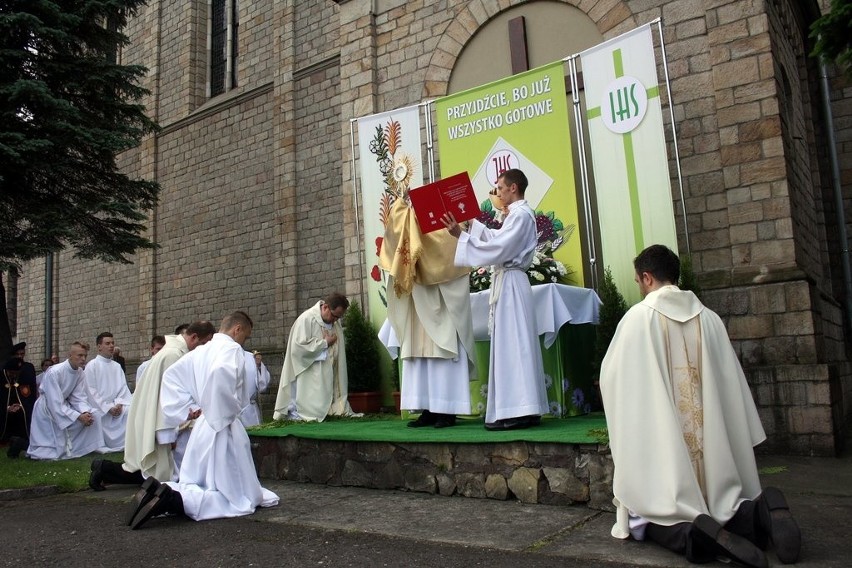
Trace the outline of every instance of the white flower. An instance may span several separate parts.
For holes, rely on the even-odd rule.
[[[545,385],[546,389],[550,389],[553,384],[553,379],[549,374],[545,374]]]
[[[549,404],[550,415],[557,417],[562,417],[562,409],[560,404],[556,401],[550,401]]]
[[[539,281],[543,281],[545,280],[544,276],[540,273],[536,271],[532,271],[531,273],[534,279],[538,280]]]

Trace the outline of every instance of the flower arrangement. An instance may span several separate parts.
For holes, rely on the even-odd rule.
[[[546,283],[551,283],[564,282],[568,274],[568,270],[563,263],[546,254],[542,251],[537,250],[532,264],[527,271],[528,277],[532,285]]]

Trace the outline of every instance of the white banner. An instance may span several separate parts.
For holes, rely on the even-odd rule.
[[[380,327],[386,316],[387,279],[378,266],[378,248],[385,231],[387,215],[401,185],[406,185],[411,188],[423,186],[423,170],[421,156],[421,135],[418,105],[357,119],[358,136],[364,231],[364,239],[368,297],[368,312],[373,323]]]
[[[601,241],[602,267],[610,267],[615,283],[630,306],[641,299],[635,280],[632,260],[641,250],[653,244],[663,244],[678,253],[668,161],[651,29],[648,24],[580,53],[583,75]]]

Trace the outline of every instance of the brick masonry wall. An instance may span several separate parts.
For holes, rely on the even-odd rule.
[[[479,29],[504,10],[535,4],[518,0],[398,1],[240,1],[238,84],[234,91],[206,100],[206,3],[152,1],[127,28],[134,42],[121,53],[124,61],[147,65],[148,109],[165,130],[120,158],[124,170],[163,183],[162,203],[153,214],[149,235],[163,246],[159,251],[138,253],[131,266],[105,266],[75,261],[63,253],[58,264],[56,337],[62,343],[109,328],[141,358],[150,335],[196,315],[217,318],[231,308],[245,307],[258,323],[252,345],[280,356],[293,318],[332,286],[356,294],[361,276],[349,139],[351,119],[444,95],[457,58]],[[607,39],[659,17],[663,20],[693,258],[709,306],[722,315],[750,379],[772,440],[781,448],[830,453],[832,433],[851,411],[852,382],[838,297],[837,253],[830,243],[832,233],[824,157],[814,153],[822,138],[813,71],[805,62],[806,42],[797,5],[791,0],[559,0],[587,17]],[[19,338],[40,342],[43,313],[43,261],[28,264],[19,283]],[[852,178],[852,112],[849,81],[832,82],[842,181],[847,196]]]
[[[337,5],[333,2],[316,2],[296,5],[295,38],[295,56],[293,116],[295,135],[295,176],[297,241],[293,254],[296,260],[298,309],[286,323],[288,327],[298,315],[330,291],[345,292],[344,251],[339,236],[346,219],[344,211],[351,203],[341,193],[340,185],[341,169],[350,167],[349,162],[340,159],[343,142],[340,137],[338,34],[336,22]]]

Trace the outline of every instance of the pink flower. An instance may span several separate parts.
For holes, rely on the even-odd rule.
[[[477,270],[477,274],[481,275],[484,274],[485,274],[486,270],[484,267],[481,267]]]

